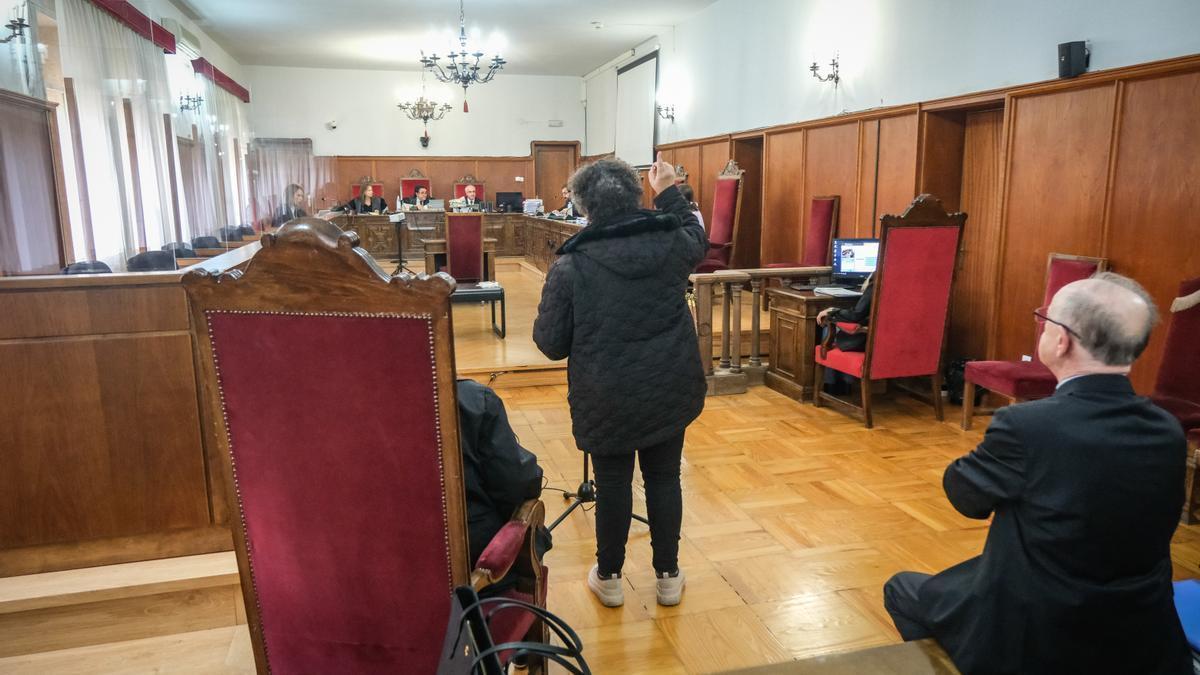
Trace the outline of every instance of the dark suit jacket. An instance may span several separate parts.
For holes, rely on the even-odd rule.
[[[430,199],[428,198],[418,203],[417,197],[413,196],[414,197],[403,198],[402,203],[412,206],[428,206]]]
[[[369,203],[365,203],[361,196],[353,199],[347,204],[347,211],[358,214],[375,212],[384,213],[388,210],[385,202],[382,197],[377,196],[373,197]]]
[[[950,465],[944,475],[944,489],[953,506],[971,519],[994,516],[982,555],[933,576],[919,590],[920,609],[939,641],[964,673],[1192,673],[1190,654],[1173,602],[1170,542],[1183,505],[1186,444],[1179,422],[1135,392],[1125,376],[1092,374],[1064,383],[1051,398],[999,408],[979,447]]]
[[[277,213],[273,220],[273,225],[277,227],[293,219],[298,218],[307,217],[307,214],[304,210],[299,208],[290,210],[282,207]]]

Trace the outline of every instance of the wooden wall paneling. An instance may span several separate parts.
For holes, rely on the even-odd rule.
[[[0,378],[23,385],[0,391],[0,406],[5,412],[7,433],[3,506],[0,510],[0,549],[112,537],[209,525],[209,513],[189,332],[73,340],[39,340],[0,343]]]
[[[808,129],[806,135],[804,158],[806,169],[804,174],[803,197],[800,203],[800,239],[801,243],[808,224],[808,205],[812,197],[824,195],[837,195],[841,197],[840,214],[853,214],[857,212],[858,172],[860,155],[858,147],[859,139],[858,121],[852,122]],[[852,236],[856,231],[854,218],[843,216],[840,220],[836,237]]]
[[[368,176],[378,178],[375,174],[376,169],[374,158],[345,158],[339,157],[337,162],[336,179],[337,195],[336,199],[337,203],[343,203],[349,201],[352,197],[352,185],[356,184],[361,178]]]
[[[845,225],[841,228],[844,232],[849,227],[847,234],[854,237],[871,238],[873,229],[873,209],[875,205],[879,163],[880,119],[862,120],[859,127],[857,210],[840,209],[839,220]]]
[[[700,156],[699,166],[701,178],[699,184],[695,186],[697,200],[707,221],[712,211],[715,196],[717,176],[726,165],[731,157],[730,150],[730,144],[728,139],[704,144],[698,147]],[[740,230],[745,218],[739,226],[739,237],[738,248],[740,249],[745,240],[744,235]],[[743,214],[745,209],[745,202],[743,198]]]
[[[664,159],[674,165],[682,165],[689,175],[688,180],[699,198],[704,183],[708,177],[706,168],[701,165],[701,149],[699,145],[677,147],[664,153]]]
[[[531,146],[533,181],[531,188],[534,194],[541,198],[547,211],[562,208],[561,189],[573,173],[578,163],[579,151],[578,144],[545,143],[535,141]]]
[[[481,175],[476,175],[486,180],[487,190],[486,197],[487,201],[495,201],[495,195],[499,192],[520,192],[524,193],[532,186],[533,176],[530,167],[533,161],[521,159],[498,159],[487,161],[481,159],[478,164]],[[559,183],[565,183],[574,169],[573,164]],[[516,177],[523,177],[525,182],[517,182]]]
[[[1003,110],[964,113],[963,155],[960,161],[962,180],[960,209],[969,215],[963,234],[961,252],[952,295],[947,353],[950,359],[965,357],[980,359],[985,357],[987,348],[987,330],[993,310],[994,300],[991,290],[994,279],[999,233],[999,207],[1002,161]]]
[[[1047,255],[1052,252],[1093,256],[1100,255],[1103,244],[1101,235],[1116,90],[1115,82],[1098,86],[1056,90],[1049,93],[1011,97],[1007,180],[1003,197],[1001,254],[999,260],[995,337],[989,349],[993,358],[1015,360],[1033,350],[1034,324],[1029,313],[1042,303]]]
[[[806,130],[797,129],[786,132],[767,134],[764,140],[764,178],[760,254],[761,264],[799,260],[801,251],[801,205],[804,200],[805,144]]]
[[[744,169],[743,184],[744,195],[741,206],[741,218],[738,235],[739,241],[735,254],[734,268],[752,268],[760,266],[763,193],[763,137],[744,138],[732,141],[732,153],[740,168]]]
[[[429,158],[429,174],[431,181],[431,190],[435,198],[449,200],[454,198],[454,183],[460,178],[467,174],[474,174],[477,168],[477,162],[473,159],[461,159]],[[490,193],[485,182],[485,195]]]
[[[877,233],[879,218],[886,214],[900,215],[915,198],[918,144],[918,113],[909,114],[878,119],[879,143],[877,178],[873,206],[864,202],[859,205],[859,212],[870,215],[869,227],[860,230],[862,236],[875,237]]]
[[[921,113],[924,118],[920,136],[920,152],[921,162],[918,171],[918,192],[932,194],[939,198],[948,212],[960,210],[960,193],[962,182],[964,137],[966,113],[958,110]],[[969,220],[973,216],[968,212]]]
[[[1170,321],[1169,307],[1181,280],[1200,276],[1200,166],[1200,117],[1195,113],[1200,96],[1200,72],[1193,71],[1125,82],[1118,122],[1105,251],[1114,271],[1133,277],[1147,288],[1161,311],[1163,324],[1156,328],[1146,352],[1135,365],[1131,377],[1139,392],[1150,393],[1161,359],[1166,324]]]

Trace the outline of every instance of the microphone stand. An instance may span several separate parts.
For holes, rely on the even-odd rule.
[[[564,500],[571,500],[571,505],[548,526],[547,530],[552,531],[576,509],[587,503],[592,503],[596,501],[596,489],[594,481],[589,479],[589,452],[583,451],[583,480],[575,492],[564,492]],[[644,517],[637,514],[630,514],[633,519],[648,525],[648,520]]]

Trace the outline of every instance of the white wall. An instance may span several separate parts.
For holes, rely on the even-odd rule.
[[[422,89],[419,72],[348,70],[247,66],[252,93],[251,126],[257,137],[311,138],[317,155],[528,156],[532,140],[581,140],[585,129],[580,78],[499,74],[493,82],[468,88],[469,113],[462,113],[463,89],[427,81],[428,95],[455,106],[442,120],[429,123],[430,147],[422,150],[418,139],[424,131],[420,122],[411,120],[397,108],[397,101],[417,99]],[[325,125],[335,119],[339,128],[330,131]],[[562,127],[549,127],[550,120],[562,120]]]
[[[1200,3],[1195,0],[1053,0],[905,0],[813,0],[807,3],[790,0],[721,0],[675,27],[673,35],[663,32],[659,102],[676,106],[676,122],[658,122],[660,143],[817,118],[884,105],[895,105],[1056,78],[1057,43],[1089,39],[1092,49],[1091,70],[1106,69],[1200,52]],[[824,71],[836,51],[840,57],[842,80],[838,88],[814,80],[806,68],[816,59]],[[589,114],[610,105],[607,99],[588,97]],[[611,98],[605,89],[588,86],[588,93]]]

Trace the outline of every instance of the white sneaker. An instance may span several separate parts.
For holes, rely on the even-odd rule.
[[[623,605],[623,582],[619,572],[610,578],[602,578],[598,571],[598,565],[593,565],[589,572],[587,581],[589,589],[593,592],[605,607],[618,607]]]
[[[674,606],[680,603],[682,594],[685,584],[685,575],[680,568],[673,577],[665,573],[660,574],[656,573],[656,591],[658,604],[664,606]]]

